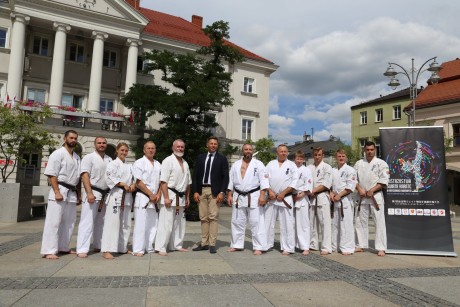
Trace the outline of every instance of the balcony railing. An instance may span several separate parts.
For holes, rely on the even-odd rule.
[[[62,125],[65,126],[78,128],[99,129],[108,131],[130,133],[135,133],[134,125],[129,120],[129,115],[125,116],[112,112],[84,112],[71,107],[53,106],[49,106],[50,109],[54,116],[45,122],[48,124],[55,125],[59,123],[56,120],[62,120]],[[19,108],[24,111],[29,112],[40,111],[42,107],[21,105]]]

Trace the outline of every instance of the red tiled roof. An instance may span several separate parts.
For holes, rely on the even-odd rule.
[[[441,78],[440,82],[434,85],[430,84],[419,94],[416,100],[416,108],[424,108],[438,105],[447,104],[460,101],[460,59],[442,63],[442,70],[438,73]]]
[[[150,21],[143,31],[152,35],[200,46],[207,46],[210,42],[209,38],[205,35],[200,27],[182,18],[156,11],[140,7],[139,11]],[[269,63],[274,63],[251,52],[228,41],[227,41],[229,45],[231,45],[239,49],[242,54],[247,58],[248,58]]]

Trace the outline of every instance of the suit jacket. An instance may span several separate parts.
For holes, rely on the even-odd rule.
[[[216,152],[212,163],[210,176],[211,186],[211,191],[213,196],[216,197],[221,191],[225,194],[228,186],[229,180],[229,167],[228,163],[227,158],[220,153]],[[203,179],[205,171],[205,165],[206,159],[208,152],[199,155],[195,162],[194,170],[192,178],[192,193],[198,192],[201,196],[202,190]]]

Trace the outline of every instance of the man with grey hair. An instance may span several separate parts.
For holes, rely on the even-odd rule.
[[[161,168],[160,182],[160,187],[162,195],[160,202],[160,210],[159,219],[155,244],[155,249],[162,256],[166,257],[169,243],[169,250],[175,250],[183,252],[189,251],[182,246],[185,234],[185,228],[184,209],[189,207],[190,186],[192,182],[188,164],[183,158],[185,148],[185,144],[183,140],[178,139],[173,142],[172,149],[173,153],[163,160]]]

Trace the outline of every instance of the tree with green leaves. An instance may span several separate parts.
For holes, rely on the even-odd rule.
[[[199,153],[203,151],[206,140],[211,134],[211,129],[216,127],[215,113],[223,107],[232,105],[232,98],[228,89],[232,81],[231,72],[227,71],[225,64],[232,65],[243,60],[242,54],[226,41],[229,37],[229,27],[227,22],[218,21],[202,30],[210,38],[210,44],[194,53],[181,54],[167,51],[154,50],[144,54],[144,58],[149,61],[147,70],[150,72],[157,71],[161,72],[161,79],[168,86],[135,84],[122,100],[122,104],[132,110],[136,115],[136,123],[142,128],[147,117],[157,114],[161,115],[161,128],[153,132],[149,138],[157,144],[157,157],[160,161],[171,153],[171,147],[174,140],[179,138],[184,140],[186,144],[186,160],[193,161]]]
[[[4,184],[13,172],[14,172],[24,153],[35,152],[41,152],[43,148],[53,146],[57,143],[49,132],[38,123],[51,116],[51,111],[47,108],[43,108],[39,111],[28,112],[20,110],[19,105],[11,109],[0,105],[0,159],[4,162],[0,167],[1,179]]]
[[[260,139],[254,143],[255,148],[255,152],[257,152],[256,158],[265,164],[265,165],[272,160],[276,158],[276,155],[274,150],[275,146],[275,140],[270,137],[266,138],[264,138]]]

